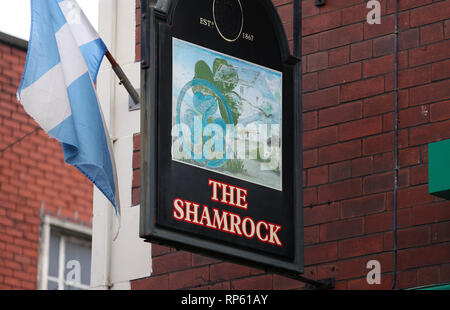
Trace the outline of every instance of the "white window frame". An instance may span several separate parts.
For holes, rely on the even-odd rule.
[[[78,283],[74,283],[69,281],[65,281],[64,277],[65,261],[65,245],[67,241],[69,241],[83,245],[87,245],[88,241],[83,241],[83,239],[91,239],[92,233],[92,229],[88,227],[81,225],[65,221],[49,215],[44,215],[41,226],[41,230],[38,271],[38,290],[47,290],[48,280],[51,280],[58,283],[58,290],[64,290],[64,286],[65,284],[82,289],[90,289],[89,286]],[[61,233],[59,242],[59,251],[58,278],[48,275],[50,257],[49,253],[50,249],[50,238],[52,230],[55,230]]]

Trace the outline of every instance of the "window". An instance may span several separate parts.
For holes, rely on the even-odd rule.
[[[60,220],[49,216],[45,216],[41,232],[40,251],[39,274],[39,289],[44,290],[85,290],[90,288],[91,247],[91,232],[90,228],[66,222]]]

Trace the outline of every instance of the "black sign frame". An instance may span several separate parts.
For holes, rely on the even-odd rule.
[[[302,69],[300,60],[290,54],[287,38],[279,16],[270,0],[239,0],[244,6],[255,5],[267,18],[265,26],[271,32],[276,43],[274,55],[279,55],[279,59],[272,57],[275,63],[265,66],[279,68],[283,75],[283,130],[282,136],[284,145],[282,158],[283,162],[282,181],[283,189],[273,202],[283,204],[280,208],[287,210],[281,219],[289,229],[289,250],[284,255],[278,255],[275,250],[266,251],[253,247],[249,247],[218,238],[209,238],[204,235],[178,229],[172,225],[165,225],[166,206],[161,204],[161,197],[166,197],[172,190],[172,183],[178,190],[183,188],[176,186],[177,178],[168,170],[167,147],[167,143],[162,143],[167,137],[167,129],[164,124],[169,105],[162,99],[167,98],[167,83],[171,70],[163,70],[170,66],[170,41],[176,32],[173,28],[181,29],[179,21],[177,27],[177,9],[179,4],[199,4],[198,0],[174,0],[158,1],[155,6],[149,6],[149,0],[141,0],[141,162],[141,190],[140,237],[149,242],[161,244],[284,274],[302,274],[304,270],[303,245],[302,146],[302,118],[301,87]],[[219,31],[210,33],[201,39],[191,37],[188,30],[183,40],[206,47],[213,34],[224,41],[214,48],[225,54],[248,60],[249,55],[236,55],[236,47],[227,50],[227,46],[242,44],[240,50],[245,54],[247,44],[252,43],[240,38],[236,41],[234,36],[227,38]],[[202,16],[192,17],[199,21],[191,33],[199,34],[197,27],[208,27],[201,23]],[[173,168],[180,176],[186,174],[181,165]],[[212,179],[217,179],[215,172],[203,172]],[[188,193],[195,182],[190,182],[186,185]],[[263,198],[273,199],[269,191]],[[255,192],[260,190],[253,185],[248,184]],[[247,182],[233,182],[237,187]],[[224,182],[231,178],[218,177]],[[200,198],[198,203],[208,203]],[[257,57],[251,60],[258,63]],[[197,173],[192,170],[188,173]],[[265,50],[270,54],[270,49]]]

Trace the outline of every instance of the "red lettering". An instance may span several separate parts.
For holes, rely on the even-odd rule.
[[[262,242],[267,242],[269,238],[267,235],[267,233],[265,237],[262,237],[261,230],[261,226],[264,225],[266,230],[268,230],[268,226],[266,222],[261,221],[257,223],[256,228],[256,234],[258,239]]]
[[[219,201],[218,197],[217,188],[221,186],[219,185],[222,183],[209,179],[208,181],[208,185],[211,186],[212,186],[212,193],[211,200],[214,201],[218,202]]]
[[[283,245],[278,235],[282,228],[281,226],[263,221],[256,222],[250,217],[245,217],[243,220],[240,215],[222,210],[216,209],[212,209],[212,215],[208,206],[204,205],[200,213],[199,211],[200,205],[196,203],[176,198],[173,202],[173,218],[180,221],[205,227],[240,236],[244,236],[250,240],[256,236],[260,242],[276,245],[281,247]],[[244,207],[243,200],[238,198],[238,203]],[[235,197],[246,197],[239,194]]]
[[[173,213],[173,217],[178,220],[182,220],[184,217],[184,209],[183,211],[184,204],[183,200],[182,200],[178,198],[174,200],[173,205],[174,208]]]
[[[231,228],[230,232],[234,234],[242,235],[242,233],[240,227],[241,223],[241,219],[240,216],[236,214],[230,213],[230,224]]]
[[[218,189],[221,189],[221,197],[220,202],[234,207],[238,207],[244,209],[248,209],[247,197],[247,193],[248,193],[246,189],[213,180],[209,179],[207,184],[212,187],[212,191],[211,200],[219,203],[219,196]]]
[[[269,224],[269,233],[270,237],[269,238],[269,243],[279,245],[277,246],[282,246],[282,244],[277,234],[281,229],[281,226],[272,224]]]
[[[199,204],[193,203],[186,201],[185,200],[186,209],[186,213],[184,221],[188,222],[192,222],[196,224],[199,224],[198,219],[198,210],[200,206]],[[191,216],[192,214],[193,218],[191,220]]]
[[[249,238],[250,239],[254,237],[255,233],[255,224],[253,220],[251,218],[247,217],[242,221],[242,231],[245,237]],[[250,226],[250,233],[248,230],[248,226]]]

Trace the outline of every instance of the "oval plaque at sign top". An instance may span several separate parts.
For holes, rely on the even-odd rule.
[[[233,42],[237,40],[240,36],[242,32],[244,23],[242,6],[240,0],[214,0],[213,7],[213,14],[215,26],[218,32],[223,39],[229,42]]]

